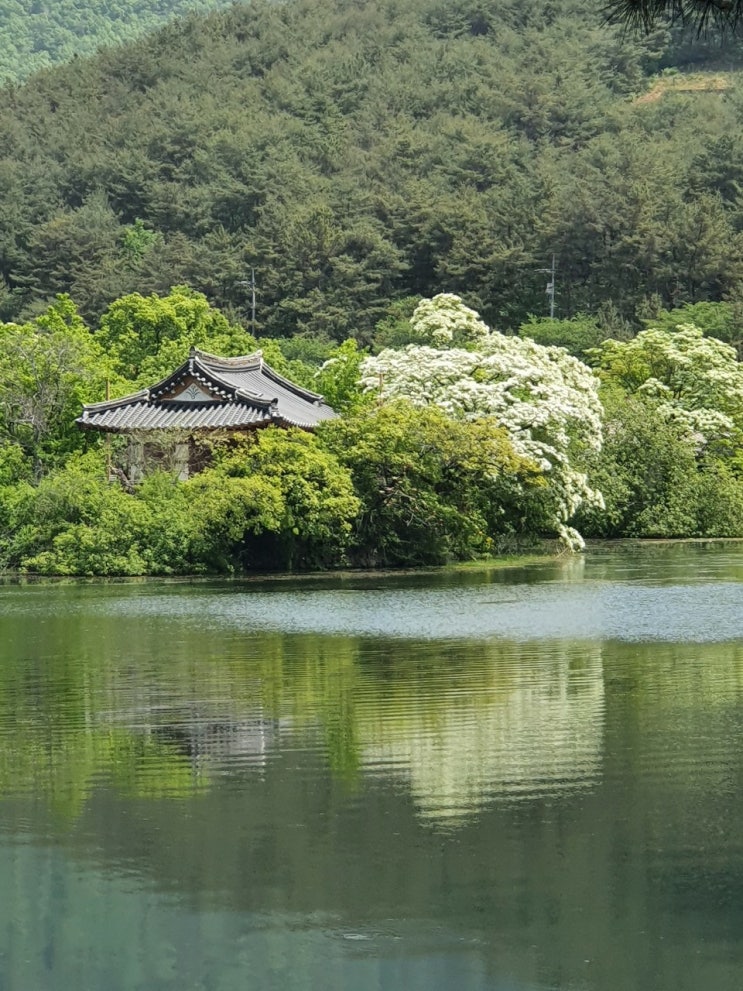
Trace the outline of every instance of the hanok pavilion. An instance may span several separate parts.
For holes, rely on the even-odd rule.
[[[148,462],[162,460],[164,449],[169,452],[169,467],[184,480],[204,466],[209,459],[203,441],[208,434],[236,435],[272,425],[312,430],[321,422],[337,415],[321,396],[295,384],[279,374],[265,362],[260,352],[242,357],[221,358],[191,347],[189,358],[168,377],[150,387],[122,398],[86,405],[76,422],[82,428],[129,436],[128,479],[133,482],[140,480]]]

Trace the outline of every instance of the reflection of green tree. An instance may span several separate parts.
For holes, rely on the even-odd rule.
[[[95,651],[95,632],[73,622],[53,618],[44,623],[43,650],[36,657],[26,624],[3,624],[5,645],[3,665],[0,669],[0,724],[3,736],[0,752],[0,796],[22,792],[46,796],[61,815],[76,816],[93,788],[108,783],[124,793],[143,797],[182,793],[193,789],[192,768],[186,759],[154,735],[110,724],[102,716],[102,711],[116,703],[119,669]]]
[[[249,718],[268,717],[289,721],[297,734],[321,732],[331,768],[344,776],[354,776],[359,765],[354,697],[356,648],[354,641],[323,637],[289,638],[277,633],[230,644],[226,653],[221,639],[190,629],[187,636],[166,621],[129,624],[108,614],[76,616],[78,604],[85,601],[85,589],[56,589],[35,592],[71,600],[68,615],[53,614],[28,643],[29,627],[25,622],[2,623],[7,655],[0,672],[0,724],[5,739],[0,754],[0,795],[28,792],[47,796],[61,813],[74,816],[94,789],[106,785],[137,798],[189,794],[208,781],[210,763],[230,755],[189,753],[186,730],[194,722],[232,727]],[[164,658],[162,644],[175,642]]]
[[[155,738],[118,729],[112,730],[76,723],[74,713],[66,713],[67,725],[60,725],[58,714],[50,718],[49,712],[22,705],[13,718],[4,720],[8,733],[0,753],[0,796],[21,791],[48,796],[56,810],[65,817],[74,817],[79,813],[87,797],[96,785],[111,784],[122,792],[139,797],[156,797],[177,794],[194,790],[190,762]],[[1,689],[4,695],[8,684],[3,680]]]
[[[204,751],[198,761],[172,727],[193,724],[235,725],[254,717],[276,720],[286,732],[321,745],[334,772],[347,779],[358,778],[360,768],[374,763],[374,753],[385,747],[401,748],[412,768],[416,737],[437,731],[442,742],[458,720],[476,719],[494,705],[506,706],[516,684],[513,667],[497,663],[491,648],[477,644],[458,649],[412,642],[360,641],[351,637],[293,636],[276,633],[246,636],[213,636],[207,631],[182,628],[165,619],[130,623],[105,611],[75,614],[86,602],[85,589],[35,591],[38,595],[69,600],[69,611],[54,611],[29,647],[38,659],[29,662],[26,623],[5,624],[8,660],[0,672],[0,710],[8,741],[0,756],[0,792],[7,794],[28,790],[48,796],[61,811],[74,815],[94,788],[106,785],[135,796],[185,794],[207,780],[213,763],[229,764],[230,754]],[[455,731],[438,758],[443,767],[480,758]]]
[[[594,545],[584,565],[584,577],[593,581],[615,580],[619,575],[622,581],[636,580],[665,585],[690,584],[698,582],[700,573],[708,580],[713,577],[722,582],[743,582],[743,556],[740,551],[743,545],[739,540],[703,540],[691,542],[682,540],[634,541],[628,540],[602,545]]]
[[[448,680],[444,669],[437,671],[432,684],[421,683],[417,692],[401,685],[399,698],[388,701],[388,711],[364,741],[365,765],[372,770],[377,764],[399,768],[407,778],[418,809],[427,818],[453,822],[477,812],[488,800],[505,797],[512,801],[584,789],[597,781],[602,759],[604,692],[601,648],[592,644],[553,644],[546,648],[535,671],[533,645],[500,643],[482,647],[473,678],[469,667]]]
[[[612,645],[605,655],[606,669],[618,668],[622,674],[613,690],[626,696],[623,701],[629,716],[622,730],[641,737],[653,774],[653,794],[648,800],[660,814],[675,793],[681,792],[683,800],[673,812],[685,824],[686,840],[693,834],[703,839],[705,830],[716,827],[716,806],[722,796],[740,793],[741,764],[738,760],[743,743],[740,715],[743,698],[743,645],[735,642],[714,644],[667,643],[644,645],[630,653],[626,645]]]

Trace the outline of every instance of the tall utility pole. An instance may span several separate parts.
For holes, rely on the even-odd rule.
[[[556,282],[556,257],[554,253],[552,254],[551,267],[548,269],[538,269],[537,271],[550,275],[550,280],[547,284],[545,292],[549,298],[550,304],[550,318],[554,320],[555,310]]]
[[[256,293],[255,270],[252,266],[251,269],[250,287],[251,291],[251,330],[253,334],[255,334],[256,312]],[[553,268],[554,266],[554,255],[553,257]]]
[[[255,269],[251,266],[251,275],[250,280],[243,280],[236,283],[236,285],[250,288],[251,292],[251,332],[255,335],[256,311],[256,292]]]

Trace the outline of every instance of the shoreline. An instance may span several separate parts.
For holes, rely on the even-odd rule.
[[[0,585],[83,584],[125,584],[142,583],[191,584],[222,582],[226,584],[246,583],[251,584],[302,581],[342,581],[445,574],[466,571],[483,571],[515,569],[584,558],[593,551],[616,551],[689,546],[727,545],[743,544],[743,537],[647,538],[592,539],[587,541],[585,551],[573,553],[558,548],[551,542],[541,550],[537,547],[474,560],[453,562],[437,565],[366,568],[344,567],[322,571],[247,572],[238,574],[221,574],[137,575],[43,575],[27,573],[9,573],[0,575]]]

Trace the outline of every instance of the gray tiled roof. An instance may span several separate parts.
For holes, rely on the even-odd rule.
[[[189,359],[170,376],[149,388],[123,398],[84,406],[82,415],[76,421],[80,427],[111,432],[126,432],[144,430],[182,430],[251,429],[273,423],[310,429],[322,421],[337,416],[320,395],[310,392],[282,377],[263,361],[261,354],[225,359],[193,349]],[[190,381],[211,398],[195,401],[178,400],[177,391]]]

